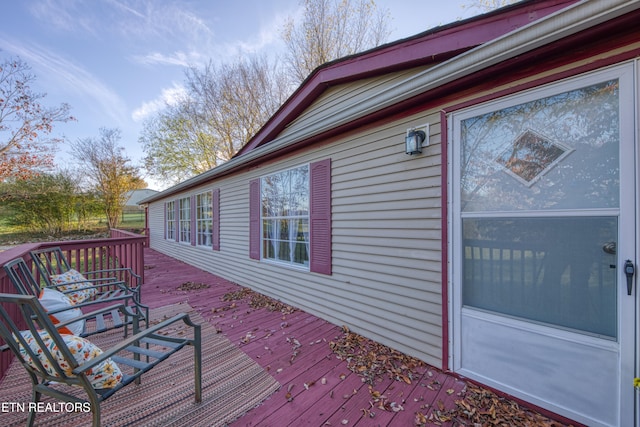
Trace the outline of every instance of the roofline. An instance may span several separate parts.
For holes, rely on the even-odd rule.
[[[508,33],[513,29],[527,25],[534,19],[538,19],[579,0],[529,0],[518,3],[484,14],[430,29],[416,35],[402,39],[356,54],[326,63],[316,68],[279,109],[243,147],[238,151],[234,157],[240,156],[251,150],[272,140],[322,93],[329,87],[332,86],[414,67],[438,63],[451,58],[463,52]]]
[[[610,20],[640,8],[640,0],[583,0],[454,57],[406,79],[353,105],[346,105],[332,116],[331,123],[319,119],[302,129],[292,132],[234,158],[219,166],[176,185],[139,203],[149,203],[201,184],[209,180],[232,173],[238,169],[247,167],[305,140],[324,133],[376,112],[472,74],[481,70]]]

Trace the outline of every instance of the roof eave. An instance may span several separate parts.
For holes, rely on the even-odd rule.
[[[584,0],[570,6],[463,53],[455,57],[436,65],[397,84],[373,95],[355,105],[346,105],[333,115],[331,123],[324,121],[310,123],[305,128],[275,139],[264,145],[259,146],[221,165],[144,200],[139,203],[149,203],[231,173],[240,168],[249,166],[265,158],[287,149],[296,144],[344,125],[349,122],[363,117],[431,90],[545,45],[577,33],[640,8],[640,0]]]

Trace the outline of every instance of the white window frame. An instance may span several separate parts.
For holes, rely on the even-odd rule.
[[[166,203],[166,213],[165,211],[166,218],[166,240],[176,240],[176,230],[175,207],[175,201],[170,201]]]
[[[196,219],[195,229],[196,235],[196,246],[206,247],[209,248],[213,247],[213,195],[211,191],[206,191],[196,195],[195,199]]]
[[[311,182],[310,171],[310,164],[306,163],[298,166],[280,170],[271,174],[265,175],[260,178],[260,198],[261,202],[260,219],[260,225],[261,231],[260,235],[261,259],[267,262],[278,264],[309,271],[310,265],[310,233],[309,229],[310,225]],[[264,207],[265,205],[265,191],[267,186],[265,180],[271,177],[286,173],[290,171],[305,168],[306,168],[307,180],[306,197],[307,201],[306,214],[302,215],[286,215],[266,216]],[[296,245],[297,240],[269,239],[265,237],[265,225],[266,221],[281,221],[283,220],[287,221],[294,220],[303,221],[307,223],[306,242],[307,260],[303,263],[295,262],[293,258],[294,249],[291,247]],[[289,242],[290,252],[290,256],[289,260],[280,259],[277,255],[274,257],[269,257],[265,250],[266,246],[268,240],[277,240],[283,243]]]
[[[178,241],[181,243],[191,243],[191,197],[186,197],[178,199],[178,210],[179,214],[178,223],[179,224],[178,231]]]

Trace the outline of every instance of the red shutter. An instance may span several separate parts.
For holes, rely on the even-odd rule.
[[[331,158],[310,164],[310,179],[311,183],[310,187],[310,258],[310,271],[318,273],[330,275],[332,273],[331,236]]]
[[[261,197],[260,192],[260,179],[255,179],[250,182],[250,193],[249,198],[250,205],[249,214],[250,218],[249,231],[249,254],[251,259],[260,259],[260,216]]]
[[[220,251],[220,190],[219,188],[212,191],[212,209],[213,217],[212,230],[213,250]]]

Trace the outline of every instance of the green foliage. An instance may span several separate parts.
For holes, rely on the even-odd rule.
[[[73,143],[74,156],[81,164],[85,173],[85,177],[99,195],[103,203],[109,228],[118,228],[122,212],[127,200],[127,193],[131,190],[145,188],[146,184],[139,175],[138,168],[130,164],[130,159],[124,155],[124,148],[119,145],[122,132],[118,129],[111,129],[101,128],[99,138],[88,138],[80,139]]]
[[[95,216],[96,212],[103,208],[99,199],[93,194],[81,192],[76,182],[69,174],[62,172],[51,174],[44,174],[24,180],[15,180],[2,184],[0,195],[4,208],[4,216],[8,225],[20,227],[32,231],[39,231],[52,235],[56,235],[62,232],[83,228],[91,217]]]

